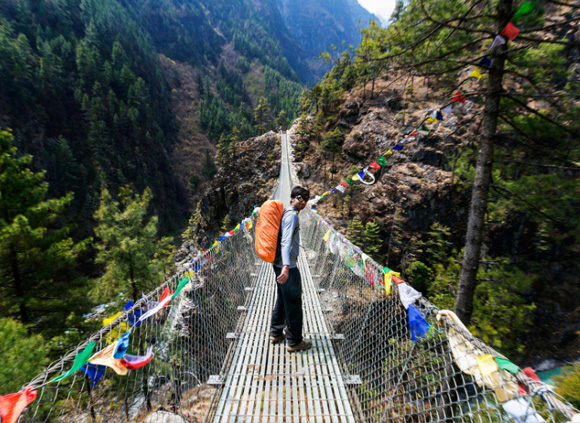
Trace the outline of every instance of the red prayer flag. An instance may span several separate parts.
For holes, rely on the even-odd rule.
[[[455,95],[452,99],[452,101],[459,101],[463,104],[465,104],[466,100],[466,98],[461,91],[458,90]]]
[[[501,31],[501,35],[509,39],[510,40],[512,40],[516,38],[520,31],[512,22],[509,22],[502,32]]]
[[[343,182],[339,185],[345,186],[343,187],[348,188],[348,183],[346,182]]]
[[[412,131],[409,135],[409,136],[413,136],[417,135],[417,131]]]
[[[405,283],[405,281],[398,277],[394,276],[392,276],[392,280],[398,285],[398,284]]]
[[[233,236],[235,234],[235,230],[232,230],[228,232],[228,234]]]
[[[368,166],[372,169],[380,169],[380,165],[375,161]]]
[[[159,302],[163,301],[168,296],[173,294],[173,291],[169,290],[168,286],[167,288],[166,286],[159,300]]]
[[[20,415],[27,405],[36,399],[37,394],[36,390],[32,389],[31,387],[27,387],[24,391],[3,396],[0,396],[0,416],[3,423],[16,423]]]

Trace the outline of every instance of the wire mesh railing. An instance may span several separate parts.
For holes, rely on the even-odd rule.
[[[237,234],[226,239],[203,255],[190,261],[183,270],[120,314],[116,319],[60,360],[52,364],[27,386],[37,391],[37,400],[31,403],[21,417],[20,422],[166,422],[170,415],[175,423],[181,421],[194,422],[203,421],[219,395],[217,387],[211,385],[210,375],[224,375],[228,367],[230,342],[226,335],[239,329],[239,306],[245,304],[258,260],[254,252],[252,229],[243,226]],[[82,369],[59,381],[52,381],[73,367],[75,359],[87,346],[92,348],[92,358]],[[127,340],[126,355],[118,360],[113,356],[114,346],[124,334]],[[180,285],[182,289],[176,297],[170,298]]]
[[[300,212],[302,249],[314,278],[332,335],[334,350],[347,386],[350,405],[361,422],[564,422],[579,418],[576,411],[554,393],[550,387],[537,380],[531,369],[520,369],[500,354],[472,336],[452,312],[439,310],[390,270],[381,266],[352,244],[310,208]],[[191,260],[187,267],[118,315],[102,329],[61,359],[52,364],[25,388],[37,391],[37,398],[25,410],[19,422],[125,422],[172,423],[208,421],[214,413],[221,395],[221,383],[234,359],[229,335],[243,332],[240,306],[248,306],[259,263],[254,251],[253,225],[242,225],[206,253]],[[297,183],[296,171],[290,167],[286,177]],[[232,421],[243,421],[244,416],[234,416]],[[281,181],[286,190],[291,182]]]
[[[329,311],[327,320],[337,338],[335,349],[345,375],[360,377],[360,384],[351,386],[348,396],[361,422],[541,422],[545,421],[560,422],[569,421],[577,412],[554,393],[552,388],[539,381],[531,369],[522,370],[503,356],[474,337],[452,312],[439,310],[388,268],[383,268],[346,239],[311,209],[305,209],[300,214],[303,246],[312,273],[319,282],[321,306]]]

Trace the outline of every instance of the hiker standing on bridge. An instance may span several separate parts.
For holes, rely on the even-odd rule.
[[[301,276],[297,264],[300,242],[298,213],[305,207],[309,199],[310,193],[306,188],[295,186],[291,193],[290,207],[285,208],[283,215],[278,240],[279,256],[274,262],[274,269],[277,280],[277,297],[272,316],[270,335],[270,340],[274,343],[281,341],[286,337],[288,341],[287,350],[291,352],[306,350],[312,347],[312,342],[303,340],[302,332],[303,326],[302,287]]]

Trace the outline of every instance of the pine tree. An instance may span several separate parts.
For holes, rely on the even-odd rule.
[[[189,241],[196,241],[194,240],[197,231],[197,227],[201,217],[201,210],[200,212],[201,201],[198,201],[196,209],[191,216],[186,230],[182,233],[182,239],[184,242]]]
[[[278,115],[276,119],[276,126],[277,128],[281,128],[283,129],[287,127],[288,123],[288,119],[287,114],[285,110],[281,110]]]
[[[152,289],[164,280],[164,273],[168,265],[168,257],[164,256],[170,244],[169,238],[157,239],[157,216],[147,218],[147,210],[152,197],[151,192],[147,187],[142,195],[134,194],[129,187],[122,187],[117,199],[113,198],[107,189],[102,189],[99,207],[95,214],[97,225],[94,231],[98,238],[96,261],[104,266],[104,272],[97,282],[95,295],[103,301],[108,301],[122,292],[126,298],[138,300],[140,292]]]
[[[222,221],[222,224],[220,230],[222,234],[227,232],[231,230],[231,220],[228,213],[226,215]]]
[[[254,111],[254,116],[257,126],[259,133],[262,134],[267,131],[269,123],[271,122],[270,111],[270,107],[266,98],[262,96],[259,100],[258,104]]]
[[[361,247],[363,246],[365,240],[364,235],[364,227],[361,221],[355,216],[354,216],[349,225],[347,231],[347,238],[355,245]]]
[[[221,134],[221,135],[217,145],[217,152],[215,160],[219,163],[223,163],[228,156],[229,156],[229,152],[231,141],[227,136],[225,132]]]
[[[75,273],[75,261],[79,253],[86,249],[88,241],[77,243],[67,236],[70,229],[59,225],[58,219],[72,200],[72,193],[60,198],[46,199],[48,188],[43,172],[35,173],[28,168],[33,157],[29,156],[17,157],[17,150],[12,145],[13,137],[9,131],[0,131],[0,305],[1,315],[16,318],[24,324],[36,322],[38,329],[49,329],[57,333],[70,312],[81,308],[83,294],[79,286],[82,282]]]
[[[364,250],[367,254],[372,255],[377,254],[382,246],[383,241],[380,236],[380,227],[377,223],[373,222],[367,222],[364,232]]]

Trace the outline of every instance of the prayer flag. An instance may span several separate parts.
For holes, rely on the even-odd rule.
[[[515,375],[521,371],[521,369],[516,365],[512,362],[510,360],[499,357],[495,357],[495,360],[498,365],[500,369],[505,370]]]
[[[326,242],[328,242],[329,238],[330,238],[331,230],[329,229],[323,237],[323,241]]]
[[[506,43],[506,41],[501,35],[497,35],[494,40],[489,50],[491,50],[500,45],[502,45]]]
[[[122,315],[121,311],[107,318],[103,319],[103,326],[107,326],[110,324]]]
[[[223,236],[222,236],[217,240],[220,242],[227,238],[225,235]]]
[[[89,360],[90,364],[101,365],[106,366],[111,368],[119,375],[127,375],[127,368],[120,364],[120,360],[114,358],[114,353],[117,348],[118,342],[117,341],[102,350],[93,355]]]
[[[491,67],[492,63],[491,59],[490,59],[486,56],[484,56],[479,63],[480,66]]]
[[[432,123],[436,121],[435,118],[434,118],[430,116],[431,117],[428,117],[425,121],[425,122]]]
[[[345,189],[348,188],[348,183],[346,182],[344,182],[339,185],[343,186]]]
[[[169,288],[167,287],[165,287],[163,292],[159,299],[159,302],[163,302],[166,298],[173,294],[173,291],[169,290]]]
[[[227,233],[231,236],[233,236],[235,234],[235,230],[231,230]]]
[[[131,326],[139,326],[140,322],[138,321],[143,311],[141,308],[134,309],[132,314],[128,314],[127,319],[127,320]],[[132,301],[128,301],[125,306],[125,311],[129,311],[130,309],[134,307],[134,303]]]
[[[352,178],[348,178],[346,181],[347,184],[351,184],[352,182]]]
[[[380,166],[386,166],[387,164],[386,158],[384,156],[380,156],[376,161]]]
[[[486,354],[477,359],[477,364],[482,376],[486,377],[499,370],[498,366],[492,355]]]
[[[2,423],[16,423],[20,415],[27,405],[34,401],[36,398],[37,394],[36,390],[32,389],[31,387],[27,387],[24,391],[3,396],[0,396],[0,415]]]
[[[398,274],[394,275],[393,276],[393,281],[398,285],[403,283],[407,283],[402,279],[397,276],[401,276]]]
[[[392,149],[392,150],[397,151],[399,151],[403,149],[403,145],[399,144],[395,145]]]
[[[510,400],[502,404],[502,406],[507,414],[517,423],[542,423],[546,421],[535,411],[534,406],[525,399],[520,397],[515,399]]]
[[[411,337],[413,342],[417,342],[417,337],[424,338],[426,334],[430,327],[430,325],[421,313],[415,306],[411,304],[408,308],[408,317],[409,329],[411,333]]]
[[[512,19],[515,19],[528,14],[532,12],[536,6],[537,5],[537,1],[524,1],[522,4],[515,13]]]
[[[58,376],[51,380],[51,382],[57,382],[71,375],[78,370],[85,364],[86,364],[90,357],[92,353],[95,346],[95,342],[93,341],[86,345],[83,351],[77,354],[74,359],[73,365],[70,370],[63,374]]]
[[[144,366],[153,359],[153,353],[152,355],[153,347],[150,345],[145,356],[137,356],[126,354],[121,360],[121,364],[130,370],[135,370]]]
[[[96,365],[91,364],[87,363],[79,369],[84,372],[88,376],[90,383],[91,387],[94,387],[98,382],[106,370],[106,366]]]
[[[472,78],[477,78],[478,80],[482,78],[482,76],[478,68],[476,67],[475,66],[473,70],[468,77],[469,78],[474,77]]]
[[[176,290],[173,294],[171,298],[171,299],[175,298],[186,285],[189,281],[189,279],[190,278],[186,277],[182,279],[181,280]]]
[[[465,104],[466,100],[466,98],[460,90],[458,90],[455,95],[456,96],[452,97],[452,101],[459,101],[463,104]]]
[[[402,283],[397,285],[399,292],[399,296],[402,303],[406,309],[417,300],[422,297],[422,294],[416,290],[406,283]]]
[[[368,166],[372,169],[380,169],[380,165],[376,162],[378,161],[375,161],[373,162]]]
[[[384,155],[384,156],[388,155],[392,155],[394,153],[390,150],[388,150]]]
[[[128,331],[119,338],[117,345],[112,356],[116,359],[122,359],[125,354],[128,348],[130,331]]]
[[[409,135],[409,136],[413,136],[417,135],[417,131],[412,131]]]
[[[443,121],[443,116],[441,111],[439,109],[437,112],[437,120],[439,121]]]
[[[352,179],[354,181],[360,181],[360,178],[358,174],[357,174],[353,176]]]
[[[236,227],[234,228],[234,232],[236,233],[238,232],[240,228],[240,224],[238,223]]]
[[[335,189],[333,187],[330,191],[330,193],[335,193]]]
[[[448,115],[449,118],[451,115],[452,106],[451,104],[442,109],[442,111]]]
[[[430,130],[427,126],[423,125],[422,125],[420,129],[422,131],[429,132]]]
[[[400,276],[400,273],[392,270],[387,267],[383,267],[384,275],[384,283],[386,295],[389,295],[391,291],[393,277]]]
[[[364,170],[361,170],[358,174],[357,172],[357,176],[360,178],[361,181],[364,180],[365,174],[366,174],[366,170],[362,169]]]
[[[502,35],[510,40],[512,40],[516,38],[520,31],[512,22],[509,22],[502,32],[501,31],[501,35]]]
[[[172,297],[168,296],[167,296],[161,300],[155,307],[149,310],[144,314],[140,317],[139,321],[143,321],[147,319],[149,317],[155,314],[168,304]]]
[[[342,193],[346,192],[345,191],[345,187],[342,185],[338,185],[334,188],[337,190]]]

